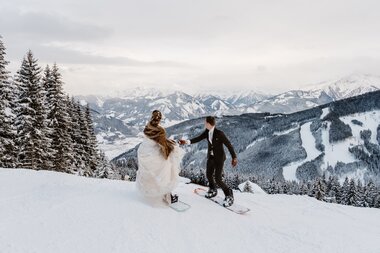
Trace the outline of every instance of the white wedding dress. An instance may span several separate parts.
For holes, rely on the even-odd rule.
[[[165,159],[158,144],[154,141],[145,136],[144,139],[138,149],[138,169],[136,179],[136,184],[139,191],[147,198],[153,200],[164,200],[168,203],[170,196],[170,194],[177,185],[179,180],[180,164],[184,154],[184,152],[177,143],[167,159]]]

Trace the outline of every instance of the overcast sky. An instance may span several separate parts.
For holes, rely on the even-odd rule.
[[[7,57],[10,62],[10,70],[14,73],[20,65],[22,58],[30,48],[42,65],[55,62],[62,68],[66,91],[72,94],[106,94],[114,90],[121,90],[138,85],[180,89],[187,91],[222,89],[228,90],[245,89],[274,93],[356,73],[362,73],[380,75],[380,1],[322,0],[240,1],[212,0],[150,0],[101,0],[0,0],[0,33],[7,48]]]

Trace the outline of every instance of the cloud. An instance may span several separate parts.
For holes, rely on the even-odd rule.
[[[71,41],[88,41],[101,40],[108,37],[112,34],[112,30],[108,28],[98,25],[75,21],[59,14],[46,13],[35,11],[25,12],[15,9],[0,9],[0,30],[10,36],[17,36],[21,39],[30,40],[45,40],[52,41],[50,40]]]
[[[57,62],[65,70],[65,77],[75,88],[75,92],[93,92],[97,87],[122,88],[124,84],[167,86],[176,84],[193,89],[211,89],[215,87],[226,90],[240,88],[254,89],[261,87],[274,92],[342,76],[355,72],[365,72],[379,75],[380,49],[380,18],[378,14],[380,2],[375,0],[338,0],[302,1],[298,0],[276,1],[243,0],[239,1],[221,0],[196,1],[190,0],[175,1],[171,0],[111,0],[107,1],[79,0],[54,1],[42,0],[13,0],[4,2],[0,7],[0,32],[7,47],[7,58],[18,65],[26,51],[31,48],[41,63]]]
[[[189,68],[194,67],[189,64],[171,61],[145,61],[122,56],[109,56],[97,55],[92,53],[79,51],[80,50],[73,50],[66,48],[57,47],[53,47],[45,45],[41,45],[43,46],[38,46],[36,52],[38,52],[39,57],[45,61],[55,62],[63,64],[64,63],[74,64],[109,65],[123,66],[138,67],[160,67],[183,68]]]

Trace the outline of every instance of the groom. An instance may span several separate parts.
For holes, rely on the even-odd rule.
[[[206,174],[209,184],[209,189],[206,194],[206,198],[211,198],[216,196],[217,192],[216,185],[219,185],[222,189],[224,193],[225,197],[223,204],[226,207],[230,206],[234,203],[233,191],[223,182],[222,178],[224,162],[226,160],[226,156],[224,151],[223,144],[227,147],[232,157],[232,165],[234,168],[237,164],[237,157],[235,152],[230,142],[223,132],[215,127],[216,123],[214,117],[208,116],[205,121],[206,130],[199,136],[189,140],[179,140],[180,145],[189,144],[193,144],[198,142],[206,138],[208,142],[207,165]]]

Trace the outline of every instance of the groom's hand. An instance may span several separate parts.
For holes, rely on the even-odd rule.
[[[235,159],[232,159],[231,163],[232,167],[236,167],[238,163],[238,162],[237,158],[233,158]]]
[[[179,139],[181,140],[178,141],[180,145],[185,145],[186,144],[186,140]]]

